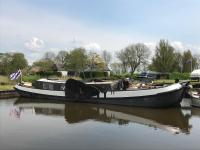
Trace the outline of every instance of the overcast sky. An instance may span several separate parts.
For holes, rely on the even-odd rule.
[[[45,51],[50,51],[57,52],[60,50],[69,50],[76,47],[82,46],[89,50],[95,50],[99,52],[104,49],[114,52],[123,48],[132,43],[143,42],[153,51],[155,46],[159,41],[161,39],[168,39],[171,44],[179,50],[182,51],[190,48],[193,53],[200,53],[200,0],[175,0],[171,1],[167,0],[0,0],[0,52],[24,52],[29,62],[30,63],[41,58]]]

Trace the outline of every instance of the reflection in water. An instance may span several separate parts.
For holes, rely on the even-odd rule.
[[[192,116],[200,118],[200,108],[194,108],[191,110],[191,114]]]
[[[29,99],[20,99],[15,102],[15,104],[21,111],[27,109],[33,109],[36,114],[64,116],[66,121],[71,124],[75,123],[79,123],[90,119],[102,122],[113,123],[117,123],[120,125],[124,125],[130,122],[146,125],[150,127],[158,128],[164,130],[174,133],[180,133],[180,132],[188,134],[190,131],[191,126],[190,126],[188,121],[190,116],[182,114],[181,108],[157,109],[138,108],[126,107],[115,106],[101,105],[92,104],[78,103],[56,102],[45,100],[37,100],[37,101]]]

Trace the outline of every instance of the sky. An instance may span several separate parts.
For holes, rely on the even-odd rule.
[[[85,47],[88,51],[92,50],[101,53],[102,50],[107,50],[114,54],[115,52],[120,50],[131,44],[138,43],[145,43],[150,49],[154,53],[156,45],[157,45],[160,39],[164,39],[169,40],[170,44],[180,51],[190,49],[193,54],[200,54],[200,0],[175,0],[171,1],[167,0],[0,0],[0,52],[23,52],[28,60],[29,64],[41,58],[45,52],[50,51],[56,53],[61,50],[71,50],[77,47]]]

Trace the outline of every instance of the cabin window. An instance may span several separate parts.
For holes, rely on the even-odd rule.
[[[53,85],[54,84],[49,84],[49,88],[50,90],[54,90]]]
[[[49,88],[48,83],[43,83],[43,89],[48,89]]]
[[[61,85],[60,88],[61,91],[65,90],[65,85]]]

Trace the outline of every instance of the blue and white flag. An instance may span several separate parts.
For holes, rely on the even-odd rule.
[[[11,80],[17,80],[22,74],[20,69],[16,72],[11,74],[10,77]]]

